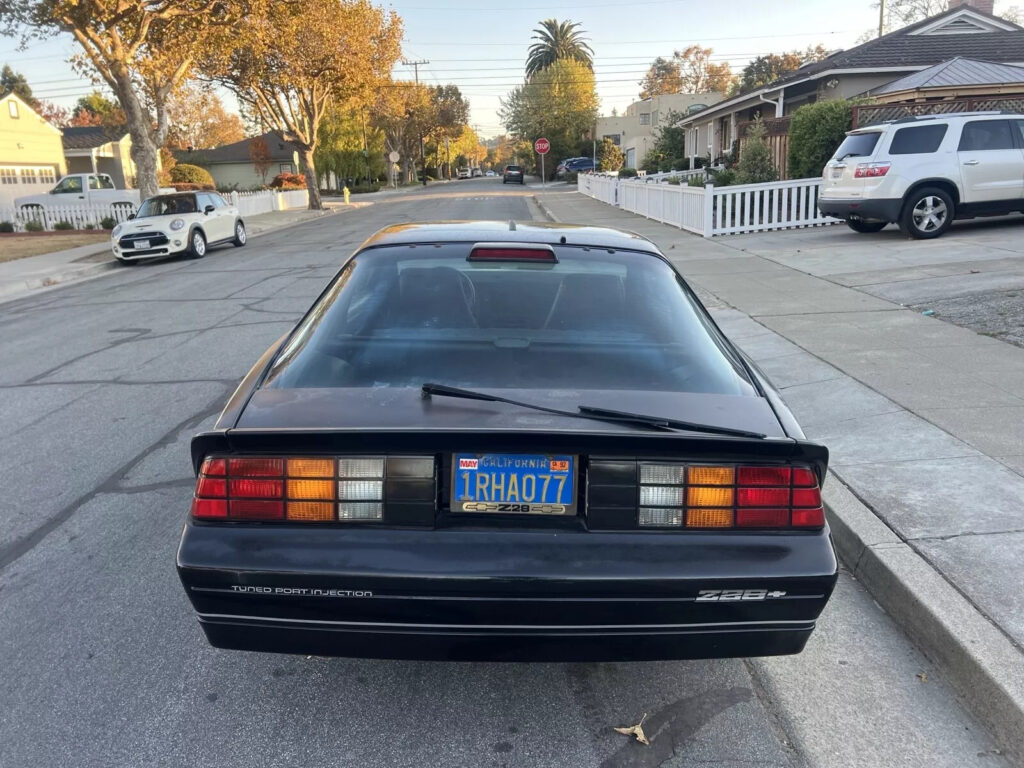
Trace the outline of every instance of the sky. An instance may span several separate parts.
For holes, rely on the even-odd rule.
[[[877,26],[877,12],[872,0],[853,0],[840,4],[833,0],[793,0],[781,3],[764,0],[734,0],[720,5],[711,0],[556,0],[546,3],[539,0],[435,0],[397,0],[384,4],[399,13],[404,23],[403,55],[408,59],[430,61],[419,67],[420,82],[432,84],[455,83],[471,103],[471,122],[483,138],[504,133],[498,115],[499,99],[522,82],[524,63],[532,32],[543,18],[578,21],[594,51],[594,64],[602,114],[609,115],[614,107],[620,112],[639,95],[638,83],[652,60],[696,43],[713,49],[713,60],[730,62],[736,72],[757,55],[823,45],[829,50],[852,47],[860,35]],[[77,76],[66,61],[77,49],[70,36],[63,35],[19,51],[17,39],[0,38],[0,63],[6,62],[25,75],[36,96],[68,107],[95,87],[88,79]],[[413,67],[398,65],[394,77],[412,79]]]

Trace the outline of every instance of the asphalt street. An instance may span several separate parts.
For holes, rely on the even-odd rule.
[[[211,421],[255,359],[293,324],[362,239],[388,223],[438,219],[540,219],[529,189],[503,187],[498,179],[475,179],[378,199],[369,207],[346,211],[253,240],[245,249],[215,249],[202,261],[174,261],[133,267],[0,307],[0,764],[12,768],[60,766],[741,766],[1005,766],[988,737],[959,705],[939,674],[846,572],[808,648],[801,656],[761,660],[616,664],[457,664],[326,659],[219,651],[207,647],[174,571],[174,553],[193,487],[187,441]],[[632,725],[645,716],[650,748],[630,741],[611,727]]]

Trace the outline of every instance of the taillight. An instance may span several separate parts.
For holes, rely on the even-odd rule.
[[[807,467],[751,466],[641,463],[639,469],[639,503],[638,524],[642,527],[681,527],[693,529],[749,528],[821,528],[825,524],[820,490],[816,475]]]
[[[855,166],[854,178],[867,178],[882,177],[886,175],[890,168],[891,163],[887,161],[881,162],[860,163]]]
[[[408,524],[421,524],[432,521],[434,486],[434,459],[430,457],[376,457],[212,457],[204,461],[197,480],[192,509],[193,518],[206,520],[329,522],[370,522],[383,520],[388,460],[393,466],[396,521]]]

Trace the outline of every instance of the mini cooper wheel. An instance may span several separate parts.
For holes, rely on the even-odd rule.
[[[846,222],[849,228],[854,231],[860,233],[875,233],[881,231],[889,222],[866,221],[859,219],[851,219]]]
[[[245,226],[242,221],[237,221],[235,224],[235,236],[232,242],[235,247],[242,247],[246,245],[247,237]]]
[[[904,234],[916,239],[929,239],[939,237],[951,226],[954,215],[954,204],[949,195],[941,189],[925,187],[907,196],[900,221],[900,227]]]
[[[190,236],[189,246],[186,252],[187,257],[191,259],[199,259],[205,257],[207,250],[207,243],[204,235],[200,230],[195,229]]]

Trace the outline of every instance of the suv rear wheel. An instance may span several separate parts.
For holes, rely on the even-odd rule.
[[[850,229],[859,233],[876,233],[882,230],[889,223],[884,221],[867,221],[860,219],[850,219],[846,222]]]
[[[954,216],[954,205],[950,196],[942,188],[924,187],[913,192],[906,197],[899,224],[903,233],[917,239],[927,239],[939,237],[950,227]]]

